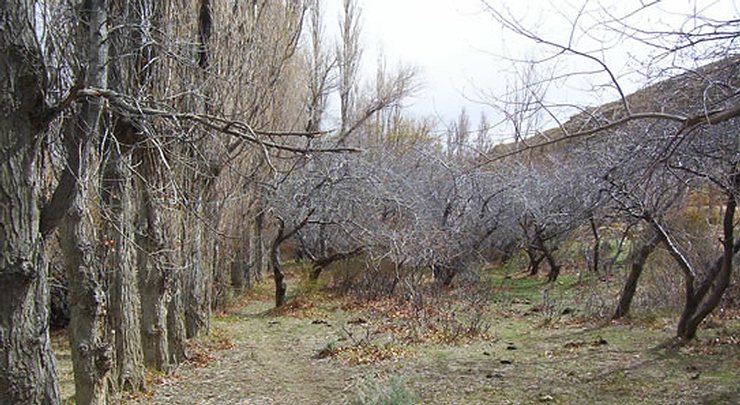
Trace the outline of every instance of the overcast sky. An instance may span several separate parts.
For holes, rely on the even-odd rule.
[[[389,67],[399,62],[419,67],[423,89],[417,97],[408,103],[411,111],[418,115],[436,115],[444,121],[451,121],[464,106],[475,125],[482,110],[493,116],[493,110],[469,99],[479,99],[481,91],[503,95],[507,85],[515,81],[515,67],[505,57],[518,58],[539,56],[542,50],[529,41],[503,29],[486,11],[481,0],[361,0],[364,48],[363,63],[368,77],[372,77],[374,62],[382,52],[387,58]],[[574,15],[582,0],[491,0],[490,4],[505,7],[539,32],[550,37],[565,40],[569,32],[567,19]],[[649,12],[640,14],[638,22],[665,29],[686,20],[683,16],[694,9],[721,18],[740,18],[739,0],[664,0]],[[621,76],[634,68],[634,59],[644,51],[633,45],[628,47],[618,46],[602,55]],[[613,93],[592,94],[579,91],[589,83],[571,88],[552,89],[555,98],[583,103],[596,104],[615,97]],[[620,15],[646,0],[600,0],[589,2],[595,7],[603,7],[615,15]],[[584,34],[579,42],[586,49],[615,45],[617,38],[599,32],[592,38]],[[328,33],[337,32],[342,0],[326,0]],[[624,77],[628,90],[633,91],[644,82],[642,77]],[[583,64],[584,60],[576,60],[575,64]]]

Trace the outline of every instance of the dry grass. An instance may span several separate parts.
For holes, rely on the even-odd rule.
[[[524,404],[533,403],[578,404],[734,403],[740,392],[740,316],[729,310],[708,322],[697,341],[680,347],[665,344],[673,338],[673,317],[640,312],[629,320],[611,323],[581,315],[585,284],[576,285],[575,278],[566,278],[548,294],[559,312],[549,314],[542,299],[543,283],[523,278],[505,278],[495,274],[489,279],[494,291],[484,320],[491,326],[487,333],[464,339],[450,340],[432,338],[406,339],[409,328],[421,327],[417,320],[423,316],[430,325],[444,325],[450,313],[465,306],[444,306],[439,299],[423,315],[412,305],[393,300],[361,301],[325,295],[315,289],[301,297],[292,292],[293,303],[279,311],[271,311],[271,300],[263,294],[218,315],[214,321],[215,332],[194,343],[201,360],[180,366],[172,376],[156,375],[151,378],[153,392],[128,401],[137,404],[261,404],[289,403],[312,404],[352,403],[368,379],[383,382],[401,376],[408,391],[423,404]],[[573,310],[563,315],[562,307]]]

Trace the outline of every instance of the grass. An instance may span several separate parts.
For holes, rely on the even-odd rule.
[[[273,403],[441,404],[540,403],[565,404],[618,404],[695,403],[730,404],[737,399],[740,376],[740,319],[731,317],[713,321],[696,342],[677,347],[669,344],[675,330],[670,315],[641,312],[634,319],[613,323],[580,315],[584,288],[576,276],[565,272],[560,282],[553,285],[495,268],[485,278],[494,291],[487,298],[491,304],[482,315],[491,328],[485,333],[454,340],[437,339],[435,333],[417,334],[415,339],[404,338],[408,328],[420,327],[413,317],[419,314],[393,300],[361,302],[329,294],[320,285],[306,284],[300,274],[293,274],[289,305],[278,311],[272,310],[271,283],[268,279],[244,300],[216,317],[213,322],[215,332],[200,339],[197,346],[207,352],[207,367],[186,366],[179,370],[178,382],[155,387],[155,394],[144,403],[226,403],[235,402]],[[466,306],[457,299],[451,306],[435,300],[434,311],[424,314],[425,322],[448,322],[451,312],[460,318]],[[550,314],[543,309],[545,288],[558,310]],[[573,308],[571,313],[563,314],[561,308]],[[459,291],[450,291],[447,296],[454,298]],[[435,331],[433,324],[424,326]]]
[[[59,381],[61,396],[63,404],[74,404],[74,394],[75,390],[74,383],[74,378],[71,357],[71,351],[67,334],[65,330],[55,330],[51,332],[51,339],[52,347],[56,356],[57,362],[57,373]]]

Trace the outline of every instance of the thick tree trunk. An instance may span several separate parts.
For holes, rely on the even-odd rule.
[[[77,181],[72,202],[60,227],[61,246],[65,258],[69,291],[70,322],[68,327],[75,378],[76,400],[78,404],[107,404],[112,388],[109,379],[114,360],[114,352],[110,340],[107,319],[108,305],[104,282],[104,275],[97,267],[95,250],[93,246],[94,237],[94,227],[90,220],[91,197],[89,191],[91,172],[91,145],[84,134],[83,138],[69,148],[70,153],[79,153],[79,166],[74,170]],[[94,128],[97,124],[94,113],[100,109],[88,103],[83,107],[82,122],[91,122]],[[90,121],[84,121],[85,116],[93,119]]]
[[[65,253],[69,287],[70,323],[68,327],[75,378],[75,401],[80,404],[107,404],[109,396],[109,376],[114,360],[114,351],[109,339],[109,333],[106,320],[108,304],[103,283],[103,276],[96,267],[94,250],[90,241],[94,240],[92,226],[87,219],[86,205],[90,201],[86,185],[81,183],[88,180],[82,177],[75,197],[61,228],[62,249]]]
[[[103,268],[107,270],[109,298],[109,315],[114,337],[116,353],[116,369],[114,375],[119,388],[129,391],[144,390],[144,367],[141,338],[140,319],[140,302],[132,242],[134,238],[133,227],[133,212],[130,175],[130,155],[121,149],[125,146],[111,139],[109,144],[102,186],[102,197],[106,220],[102,243],[104,251]]]
[[[167,310],[167,336],[170,364],[178,364],[187,359],[186,342],[185,311],[184,296],[182,292],[185,281],[181,271],[175,271],[175,269],[171,269],[169,277],[173,278],[169,281],[170,289],[170,299]]]
[[[40,53],[34,37],[34,1],[0,1],[0,100],[0,204],[0,285],[2,289],[0,296],[0,403],[13,405],[28,404],[57,404],[60,400],[56,376],[55,359],[51,349],[48,331],[49,315],[47,305],[49,296],[47,275],[42,262],[42,242],[40,230],[39,189],[40,181],[39,148],[44,129],[43,115],[45,105],[43,95],[45,81]]]
[[[618,304],[614,313],[611,319],[619,319],[627,315],[629,312],[638,283],[638,281],[644,269],[645,264],[650,255],[655,249],[662,239],[657,235],[653,235],[646,243],[642,245],[633,252],[630,258],[630,269],[623,287],[621,291]]]
[[[161,265],[155,257],[150,258],[147,256],[157,254],[148,252],[139,253],[139,276],[141,299],[141,330],[142,350],[146,366],[163,371],[169,370],[168,331],[167,320],[169,296],[166,279],[162,273]]]
[[[242,259],[248,255],[245,252],[237,251],[238,258],[230,263],[231,270],[231,285],[234,290],[235,294],[240,295],[252,287],[250,273],[250,268],[248,260]]]
[[[102,138],[100,134],[102,107],[99,100],[87,99],[81,101],[81,111],[76,122],[70,124],[78,126],[66,128],[65,134],[68,138],[68,155],[80,154],[69,160],[80,163],[74,170],[76,183],[71,205],[67,211],[61,231],[62,248],[65,253],[68,275],[71,320],[68,328],[75,376],[75,396],[77,404],[106,404],[115,386],[110,379],[110,372],[114,365],[114,351],[107,322],[108,304],[105,290],[103,273],[95,261],[96,255],[93,243],[97,242],[91,212],[94,206],[90,186],[96,184],[93,151],[98,139]],[[80,34],[87,47],[87,53],[84,57],[88,64],[88,83],[93,86],[107,88],[108,43],[107,38],[107,4],[105,0],[87,0],[81,10],[80,17],[87,32]]]
[[[166,266],[172,266],[171,261],[167,259],[163,234],[162,222],[159,211],[155,206],[154,198],[150,187],[156,187],[152,184],[140,184],[139,211],[141,227],[138,231],[136,239],[140,249],[138,253],[138,273],[139,289],[141,297],[141,336],[144,361],[147,366],[158,370],[167,371],[170,363],[168,343],[168,328],[167,321],[170,292],[169,280],[165,273]],[[146,169],[146,156],[142,164]],[[155,174],[148,178],[153,179]]]
[[[204,229],[203,216],[204,211],[202,198],[198,196],[199,200],[194,208],[196,215],[189,215],[192,219],[188,222],[193,225],[188,230],[191,236],[187,269],[185,297],[185,325],[187,338],[197,337],[202,331],[208,331],[210,325],[211,309],[211,294],[212,276],[203,254],[204,247],[203,238]]]

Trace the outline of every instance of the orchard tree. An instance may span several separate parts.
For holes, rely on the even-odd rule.
[[[673,10],[671,19],[659,22],[646,18],[651,13],[664,11],[662,2],[626,4],[610,8],[599,2],[585,2],[579,6],[565,7],[561,13],[570,29],[560,31],[563,35],[542,33],[499,2],[483,1],[492,17],[508,30],[536,44],[542,52],[530,61],[543,69],[552,69],[552,62],[560,63],[561,70],[549,77],[550,86],[580,82],[592,83],[592,89],[618,100],[598,108],[561,102],[546,93],[536,103],[558,126],[558,132],[538,137],[524,146],[503,153],[519,153],[524,149],[550,151],[565,142],[577,143],[589,138],[613,138],[616,132],[635,139],[646,137],[649,142],[632,142],[640,146],[632,151],[638,154],[618,164],[631,166],[611,166],[607,174],[611,197],[623,211],[640,218],[644,226],[651,228],[674,259],[683,276],[685,287],[684,310],[679,321],[677,337],[692,340],[699,324],[717,305],[729,281],[734,250],[733,220],[736,202],[732,191],[735,155],[727,159],[722,184],[726,199],[722,230],[721,254],[714,259],[705,256],[699,262],[711,264],[700,266],[694,263],[677,236],[678,232],[666,223],[667,205],[678,204],[689,188],[695,190],[707,178],[703,171],[685,168],[686,156],[680,152],[697,140],[715,136],[714,141],[722,145],[736,141],[736,135],[721,129],[726,126],[736,127],[740,112],[737,63],[738,21],[718,4],[702,8],[691,2],[686,9]],[[625,73],[613,64],[615,49],[627,47],[641,51],[645,56],[628,66],[633,77],[640,75],[655,84],[631,96],[627,96]],[[592,37],[598,31],[604,40],[598,51],[593,51]],[[569,122],[561,122],[560,117],[577,113]],[[649,248],[655,243],[649,236],[645,246]],[[736,148],[730,143],[728,150],[735,152]],[[688,160],[696,165],[700,158]]]

